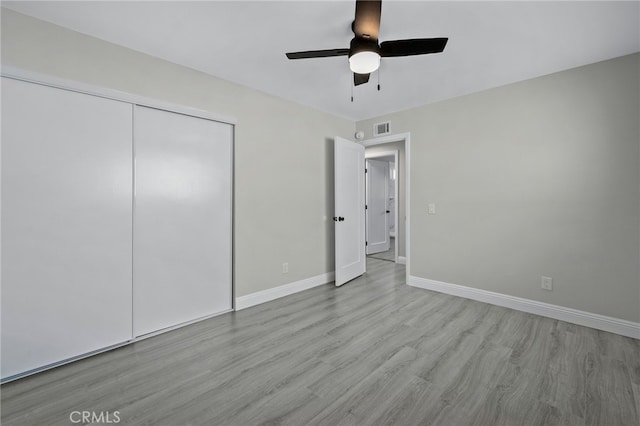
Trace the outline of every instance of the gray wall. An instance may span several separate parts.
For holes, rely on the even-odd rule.
[[[2,8],[2,64],[201,109],[219,114],[234,116],[238,119],[235,136],[235,158],[236,292],[240,296],[333,271],[333,176],[333,151],[331,145],[334,135],[353,138],[354,122],[296,104],[171,63],[22,15]],[[289,274],[282,274],[283,262],[289,262]]]
[[[372,123],[390,118],[394,133],[411,132],[411,240],[411,275],[537,300],[634,321],[640,321],[640,179],[638,54],[357,123],[357,127],[371,137]],[[333,270],[333,223],[326,219],[333,217],[332,137],[336,135],[351,139],[356,127],[353,122],[252,90],[214,77],[3,9],[1,31],[3,64],[237,117],[236,136],[235,211],[236,233],[236,290],[240,296],[328,272]],[[554,277],[554,292],[540,291],[540,274]],[[428,202],[437,203],[438,215],[426,216]],[[289,274],[281,274],[282,262],[289,262]]]
[[[411,132],[411,275],[531,299],[632,321],[640,321],[640,211],[639,55],[635,54],[357,123],[357,128],[371,137],[372,123],[389,119],[394,132]],[[554,292],[540,290],[540,275],[554,278]],[[437,215],[427,215],[427,204],[436,203]]]

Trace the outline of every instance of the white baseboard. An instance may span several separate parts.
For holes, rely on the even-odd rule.
[[[397,258],[397,262],[398,264],[402,264],[406,265],[406,257],[402,256],[398,256]]]
[[[283,285],[273,288],[253,293],[236,298],[235,309],[237,311],[293,294],[302,291],[321,285],[326,284],[334,280],[335,272],[329,272],[324,274],[319,275],[302,280]]]
[[[500,306],[585,326],[633,338],[640,339],[640,323],[625,320],[579,310],[503,294],[459,285],[432,280],[410,275],[408,285],[415,287],[439,292]]]

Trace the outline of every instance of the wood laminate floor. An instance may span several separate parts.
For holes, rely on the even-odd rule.
[[[559,321],[406,286],[403,265],[368,258],[368,273],[340,288],[325,285],[252,308],[214,318],[2,386],[2,425],[69,425],[72,411],[108,412],[113,423],[116,410],[121,425],[453,425],[638,425],[640,396],[640,341]]]
[[[368,255],[367,257],[374,259],[385,260],[393,262],[395,262],[395,238],[391,236],[390,241],[390,249],[386,251]]]

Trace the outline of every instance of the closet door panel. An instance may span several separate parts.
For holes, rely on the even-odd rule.
[[[134,274],[134,335],[139,336],[209,315],[232,309],[231,248],[232,126],[212,121],[150,108],[136,106],[134,117],[135,137]]]
[[[132,336],[132,108],[130,104],[6,78],[2,79],[2,377],[7,377],[129,340]]]

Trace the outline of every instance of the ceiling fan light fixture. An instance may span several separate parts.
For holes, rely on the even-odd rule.
[[[353,73],[353,85],[358,86],[368,82],[372,73],[379,69],[381,58],[400,57],[438,53],[443,52],[449,38],[418,38],[386,41],[379,43],[378,37],[380,28],[381,8],[382,0],[356,0],[355,17],[351,27],[354,37],[351,41],[349,48],[328,49],[285,53],[288,59],[322,58],[348,55],[350,69]]]
[[[349,62],[351,71],[358,74],[368,74],[377,70],[380,65],[380,50],[376,39],[366,39],[358,37],[355,37],[350,44]]]
[[[380,56],[377,52],[369,51],[362,51],[353,55],[349,58],[349,62],[351,71],[358,74],[367,74],[371,73],[375,71],[379,68],[380,64]]]

